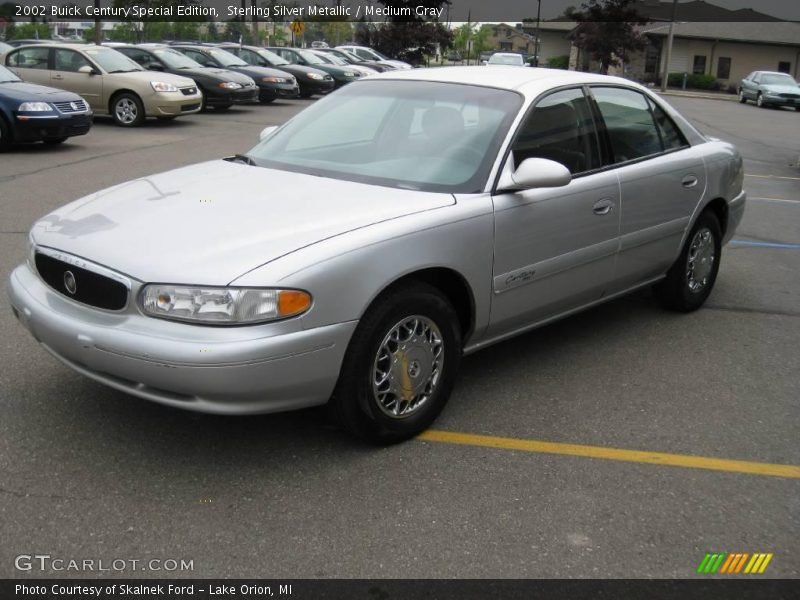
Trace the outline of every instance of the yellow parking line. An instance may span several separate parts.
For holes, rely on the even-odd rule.
[[[419,435],[417,439],[428,441],[500,449],[575,456],[640,463],[703,469],[800,479],[800,466],[754,462],[688,455],[653,452],[594,446],[492,436],[437,430],[428,430]]]
[[[779,179],[796,180],[800,180],[800,177],[782,176],[767,175],[745,174],[745,177],[761,178],[772,179]]]

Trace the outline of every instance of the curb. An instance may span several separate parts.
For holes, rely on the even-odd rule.
[[[664,96],[673,96],[691,98],[710,99],[717,100],[738,102],[738,96],[731,94],[709,94],[667,90],[669,91],[663,92],[657,91],[658,94]]]

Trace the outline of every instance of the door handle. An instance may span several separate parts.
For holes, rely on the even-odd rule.
[[[683,187],[687,188],[691,188],[697,185],[699,179],[695,176],[690,174],[684,177],[681,182]]]
[[[604,215],[608,214],[612,211],[614,204],[611,198],[604,198],[597,201],[593,206],[593,212],[597,215]]]
[[[56,74],[57,75],[53,75],[53,79],[58,80],[62,80],[63,78],[63,76]]]

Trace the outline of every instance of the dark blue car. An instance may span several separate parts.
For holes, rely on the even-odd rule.
[[[24,82],[10,70],[0,65],[0,151],[7,149],[13,144],[42,141],[48,144],[58,144],[73,136],[84,135],[91,129],[93,114],[88,104],[77,94],[44,86]]]

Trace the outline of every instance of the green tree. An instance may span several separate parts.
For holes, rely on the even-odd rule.
[[[475,23],[464,23],[454,31],[453,47],[461,53],[467,59],[475,58],[479,57],[481,53],[492,49],[489,39],[491,32],[491,28],[486,26],[482,27]],[[470,47],[471,42],[471,51],[467,52]]]
[[[635,0],[589,0],[581,5],[581,11],[570,6],[565,12],[567,17],[578,22],[577,26],[569,36],[576,46],[588,53],[590,57],[600,63],[600,72],[606,74],[610,66],[618,66],[621,60],[626,60],[632,52],[643,49],[646,44],[644,37],[636,30],[635,25],[647,23],[646,19],[640,16],[633,4]]]
[[[30,22],[28,23],[17,23],[13,31],[13,38],[8,39],[50,39],[50,31],[48,25],[45,23],[38,23]]]

